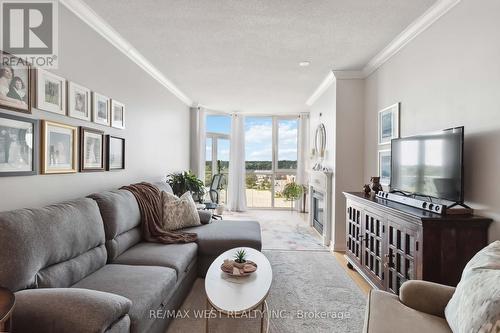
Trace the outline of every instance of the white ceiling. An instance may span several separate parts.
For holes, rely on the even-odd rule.
[[[368,61],[433,4],[434,0],[216,0],[86,0],[84,1],[126,39],[183,92],[191,99],[212,109],[232,111],[275,113],[292,113],[305,109],[305,102],[330,70],[361,70]],[[298,63],[304,60],[311,61],[310,67],[299,67]]]

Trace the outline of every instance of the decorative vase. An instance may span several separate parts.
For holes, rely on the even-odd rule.
[[[216,209],[216,214],[218,215],[222,215],[224,211],[224,205],[220,204],[219,204]]]
[[[374,192],[376,194],[381,191],[383,191],[383,188],[381,184],[380,183],[380,177],[376,176],[378,177],[371,177],[372,189]]]

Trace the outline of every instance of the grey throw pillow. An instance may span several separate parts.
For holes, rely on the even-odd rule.
[[[194,201],[190,193],[188,191],[179,198],[173,194],[162,191],[163,214],[162,218],[163,226],[166,230],[172,231],[188,227],[201,225],[200,218]]]
[[[461,279],[452,298],[447,305],[445,311],[446,320],[454,333],[495,333],[500,331],[500,241],[495,241],[477,253],[468,263],[464,269]]]

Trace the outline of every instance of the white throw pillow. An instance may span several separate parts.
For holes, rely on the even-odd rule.
[[[464,269],[461,279],[452,298],[447,305],[445,311],[446,320],[454,333],[495,333],[500,331],[500,241],[495,241],[477,253],[468,263]]]
[[[162,213],[163,227],[167,230],[172,231],[188,227],[201,225],[199,215],[194,201],[191,194],[188,191],[179,198],[173,194],[162,191],[162,202],[163,206]]]

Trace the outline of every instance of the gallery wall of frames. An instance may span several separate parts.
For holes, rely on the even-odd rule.
[[[105,128],[125,129],[125,105],[107,96],[42,69],[34,69],[20,59],[1,51],[1,56],[13,60],[17,65],[12,67],[0,62],[0,177],[13,176],[23,176],[40,174],[53,174],[125,170],[125,138],[106,133]],[[67,117],[87,121],[89,126],[74,126],[61,122],[56,122],[42,118],[38,119],[3,113],[1,108],[31,115],[32,107],[45,112],[55,113]]]

